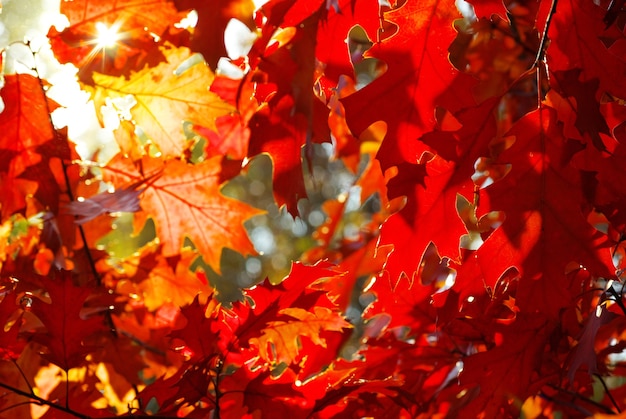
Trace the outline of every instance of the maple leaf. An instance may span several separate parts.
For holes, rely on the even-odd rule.
[[[131,74],[128,79],[93,73],[94,87],[90,89],[98,110],[110,99],[132,97],[137,103],[129,110],[137,126],[141,128],[165,157],[178,157],[192,145],[184,136],[183,121],[190,121],[208,128],[215,130],[215,118],[233,112],[233,108],[208,89],[214,77],[205,64],[194,60],[188,48],[175,48],[171,45],[161,49],[167,60],[154,67],[146,68]]]
[[[85,362],[85,356],[95,349],[86,344],[88,338],[99,332],[106,331],[102,317],[92,317],[85,319],[81,313],[85,300],[91,295],[92,291],[89,287],[79,287],[74,285],[70,271],[60,271],[53,274],[51,278],[43,277],[42,282],[50,298],[50,302],[45,302],[37,298],[33,298],[31,310],[41,321],[45,327],[45,331],[35,333],[33,339],[46,347],[48,351],[42,356],[66,371]]]
[[[263,212],[234,199],[226,197],[220,193],[222,171],[221,156],[215,157],[194,165],[176,160],[163,161],[145,156],[140,165],[146,176],[135,167],[131,160],[118,155],[107,167],[104,173],[105,180],[117,185],[126,185],[155,177],[145,188],[141,196],[140,203],[142,211],[135,214],[135,225],[140,229],[149,216],[155,220],[157,235],[162,243],[164,256],[172,256],[180,253],[185,237],[189,237],[205,260],[219,274],[220,256],[224,247],[235,249],[243,254],[255,253],[243,225],[244,221]]]

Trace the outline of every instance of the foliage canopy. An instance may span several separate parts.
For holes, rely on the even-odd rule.
[[[0,125],[0,416],[16,418],[177,417],[419,418],[442,417],[603,417],[626,409],[624,270],[626,222],[626,17],[623,0],[455,1],[449,0],[270,0],[260,5],[248,0],[69,0],[59,4],[67,25],[46,27],[45,43],[28,38],[3,45]],[[325,215],[304,233],[310,239],[286,276],[240,282],[244,264],[260,250],[249,235],[250,225],[270,208],[228,192],[229,186],[249,176],[264,155],[270,158],[272,200],[285,216],[304,218],[308,203],[318,200]],[[91,132],[83,133],[52,67],[75,71],[76,90],[95,117]],[[332,149],[331,160],[349,174],[350,184],[332,196],[318,194],[319,149]],[[3,14],[16,13],[18,1],[5,2]]]

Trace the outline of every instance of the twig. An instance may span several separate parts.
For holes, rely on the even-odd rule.
[[[47,115],[48,115],[48,122],[54,134],[54,139],[60,143],[65,141],[56,129],[52,120],[51,111],[48,101],[42,79],[37,68],[36,61],[36,51],[31,50],[34,60],[33,68],[32,69],[35,73],[43,96]],[[88,262],[91,271],[99,288],[102,284],[102,280],[96,267],[96,263],[90,250],[85,231],[82,225],[78,224],[77,226]],[[66,162],[61,158],[61,163],[67,195],[71,202],[75,200],[72,190]],[[106,311],[104,315],[107,325],[114,336],[118,335],[113,321],[110,312]],[[30,48],[30,42],[25,44]]]
[[[596,373],[596,374],[593,375],[599,380],[602,385],[604,389],[606,394],[618,413],[622,412],[616,401],[613,397],[609,389],[604,380],[600,375]]]
[[[548,386],[557,391],[571,396],[584,402],[590,404],[606,413],[611,414],[615,413],[612,409],[602,404],[573,391],[568,390],[557,386],[552,384],[548,384]],[[568,402],[560,401],[552,397],[548,396],[544,394],[544,397],[548,398],[548,399],[557,403],[561,403],[569,405]],[[590,412],[587,416],[593,416]]]
[[[21,396],[28,398],[41,405],[49,406],[49,407],[66,413],[81,419],[90,419],[90,417],[74,411],[66,407],[59,405],[35,395],[36,394],[29,393],[19,389],[0,382],[0,387],[10,391]]]

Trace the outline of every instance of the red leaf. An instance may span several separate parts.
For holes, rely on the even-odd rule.
[[[45,97],[39,79],[27,74],[5,75],[5,84],[0,93],[6,107],[0,114],[0,174],[4,173],[10,180],[3,182],[4,188],[13,183],[12,193],[16,197],[2,208],[3,218],[25,208],[25,197],[34,195],[42,205],[49,207],[53,212],[58,209],[60,188],[50,163],[52,157],[69,158],[70,154],[66,141],[56,137],[51,124],[49,113],[56,105]]]
[[[626,98],[626,82],[622,76],[626,70],[626,61],[623,56],[610,53],[607,49],[609,45],[602,41],[609,39],[623,39],[623,33],[614,25],[605,31],[604,17],[606,10],[596,3],[577,0],[570,0],[558,4],[558,12],[553,15],[549,35],[552,40],[546,54],[551,71],[567,71],[571,69],[581,69],[580,78],[582,82],[589,82],[595,79],[599,79],[598,94],[608,93],[615,97]]]
[[[214,71],[217,67],[217,62],[222,57],[227,57],[227,53],[224,45],[224,31],[228,23],[232,19],[236,19],[247,25],[251,30],[255,30],[253,21],[254,3],[250,0],[216,0],[209,2],[199,2],[191,0],[173,0],[178,10],[195,9],[198,15],[198,22],[194,29],[190,47],[193,50],[202,54],[209,65]]]
[[[496,163],[512,164],[512,170],[505,177],[481,191],[481,208],[503,211],[506,217],[504,222],[485,242],[477,253],[486,282],[492,285],[509,266],[515,266],[523,277],[518,292],[518,304],[522,311],[529,310],[533,312],[538,306],[547,317],[557,316],[559,309],[571,305],[571,299],[580,291],[571,287],[566,273],[572,263],[583,266],[595,276],[608,277],[613,270],[608,240],[587,221],[587,214],[581,189],[581,176],[578,170],[563,163],[562,155],[565,140],[556,122],[554,110],[547,107],[531,113],[516,123],[509,134],[515,137],[515,143],[500,155]]]
[[[469,91],[474,82],[471,77],[459,75],[450,64],[445,53],[456,34],[450,23],[459,16],[452,1],[444,0],[430,0],[425,2],[408,1],[398,8],[385,13],[384,18],[398,26],[398,32],[376,44],[367,52],[366,56],[380,59],[388,66],[388,70],[373,82],[354,94],[343,99],[348,123],[353,133],[357,136],[374,122],[382,120],[388,124],[387,136],[378,154],[383,170],[403,162],[416,163],[425,148],[417,139],[435,126],[434,109],[438,105],[452,112],[475,103]],[[463,79],[464,89],[453,89],[455,77]]]
[[[33,298],[31,310],[41,321],[45,327],[45,331],[35,333],[33,339],[47,347],[48,352],[42,356],[66,371],[85,362],[85,356],[96,348],[88,345],[87,339],[97,333],[106,331],[102,317],[97,317],[84,318],[81,313],[85,300],[91,295],[92,291],[89,287],[78,287],[73,284],[71,273],[67,271],[59,271],[50,278],[44,276],[42,283],[50,297],[50,302],[45,302],[37,298]]]
[[[522,400],[536,392],[548,381],[554,379],[557,372],[558,364],[552,360],[546,350],[546,343],[556,324],[544,320],[543,315],[534,315],[528,314],[517,320],[514,330],[505,326],[490,327],[499,336],[496,346],[487,351],[472,355],[463,359],[463,368],[459,376],[459,385],[453,385],[452,390],[457,394],[466,394],[466,398],[457,398],[455,403],[462,407],[463,414],[472,417],[506,417],[514,413],[517,409],[510,404],[513,399]]]
[[[7,289],[0,304],[0,359],[5,360],[16,360],[19,356],[22,350],[25,345],[25,341],[18,337],[22,323],[22,307],[16,303],[16,295],[10,290]],[[4,285],[7,287],[11,285]]]
[[[496,121],[494,115],[498,100],[487,100],[477,107],[458,112],[458,121],[463,124],[458,130],[452,132],[440,129],[422,136],[422,141],[438,151],[438,155],[423,154],[419,163],[402,163],[397,167],[398,174],[388,182],[388,195],[390,199],[408,194],[406,206],[399,212],[391,216],[382,226],[380,244],[394,244],[394,250],[385,266],[391,281],[395,281],[404,273],[411,281],[420,262],[421,256],[430,242],[434,243],[440,254],[456,260],[459,256],[460,237],[468,231],[457,209],[457,203],[460,198],[472,203],[475,186],[472,180],[474,165],[478,158],[488,153],[490,143],[497,134]],[[438,219],[444,219],[445,223],[431,222]]]

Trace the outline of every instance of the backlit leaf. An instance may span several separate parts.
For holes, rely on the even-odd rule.
[[[188,49],[169,46],[161,49],[167,60],[152,68],[146,68],[132,74],[129,79],[95,73],[93,94],[97,108],[105,104],[107,99],[125,98],[130,95],[137,102],[130,110],[133,120],[145,133],[165,157],[173,157],[179,155],[191,146],[183,133],[183,121],[189,121],[215,130],[215,118],[235,110],[223,101],[215,94],[210,92],[209,88],[214,76],[202,61],[187,61],[194,59]]]

